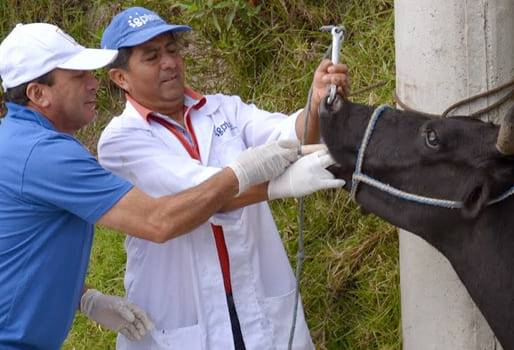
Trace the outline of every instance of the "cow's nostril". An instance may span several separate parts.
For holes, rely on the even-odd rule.
[[[476,203],[480,198],[481,193],[482,191],[482,187],[480,186],[476,187],[475,187],[468,197],[468,202],[471,203]]]
[[[489,196],[489,187],[487,183],[482,183],[475,186],[473,188],[464,200],[462,214],[467,218],[476,218],[487,203]]]
[[[339,113],[343,110],[344,100],[340,95],[336,95],[334,101],[331,102],[333,103],[328,103],[328,96],[320,103],[318,109],[318,113],[320,118],[330,118]]]

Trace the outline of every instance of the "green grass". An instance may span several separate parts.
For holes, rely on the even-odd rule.
[[[330,40],[330,35],[317,31],[322,24],[344,23],[348,32],[342,53],[342,60],[350,65],[353,90],[384,80],[385,86],[352,98],[357,101],[371,104],[391,103],[394,82],[393,0],[338,0],[326,1],[300,0],[166,1],[48,0],[26,1],[4,0],[0,2],[0,37],[4,37],[16,22],[46,21],[58,24],[83,44],[98,46],[103,29],[114,13],[127,6],[140,5],[154,9],[167,19],[189,24],[195,29],[185,53],[188,70],[188,84],[203,93],[220,92],[239,95],[265,109],[292,112],[304,105],[312,74]],[[301,284],[306,317],[318,349],[375,349],[388,350],[401,349],[398,254],[398,241],[395,229],[374,216],[364,216],[343,190],[313,194],[306,199],[305,223],[306,257]],[[99,227],[96,234],[87,283],[105,292],[122,295],[125,256],[123,248],[123,234]],[[78,315],[63,349],[115,349],[115,335]],[[94,154],[99,134],[111,116],[122,108],[122,103],[109,88],[104,74],[100,71],[99,116],[95,122],[81,131],[78,136]],[[273,212],[291,260],[294,267],[298,232],[296,200],[281,200],[272,203]]]

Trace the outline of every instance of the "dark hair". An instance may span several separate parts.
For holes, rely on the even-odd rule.
[[[118,54],[115,60],[108,65],[106,69],[120,68],[124,70],[128,70],[128,63],[133,50],[132,51],[132,47],[124,47],[118,49]]]
[[[128,64],[133,51],[133,47],[124,47],[118,49],[118,54],[115,60],[106,67],[108,70],[116,68],[122,69],[126,71],[129,69]],[[116,100],[122,101],[125,91],[120,87],[113,81],[110,78],[108,81],[108,87],[111,93]]]
[[[9,88],[4,92],[4,98],[5,102],[10,102],[25,106],[27,105],[30,100],[29,99],[26,94],[27,87],[31,83],[37,83],[52,86],[54,82],[53,70],[31,81],[22,84],[15,87]]]

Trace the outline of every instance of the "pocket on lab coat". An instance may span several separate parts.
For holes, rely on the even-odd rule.
[[[278,350],[287,349],[293,314],[295,301],[295,289],[281,296],[265,298],[264,301],[266,313],[272,324],[275,337],[274,341]],[[299,300],[298,310],[293,347],[296,350],[310,350],[314,348],[304,317],[303,306],[302,308],[301,299]]]
[[[198,324],[191,326],[178,328],[170,330],[159,329],[155,329],[150,333],[153,340],[151,350],[182,350],[186,349],[191,350],[200,350],[204,349],[203,344],[204,339],[202,330],[200,325]]]

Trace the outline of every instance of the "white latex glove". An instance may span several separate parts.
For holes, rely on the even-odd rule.
[[[342,187],[346,182],[341,179],[335,179],[333,174],[325,169],[329,166],[335,164],[335,162],[327,150],[320,150],[301,158],[290,166],[283,174],[271,180],[268,186],[268,196],[270,200],[279,198],[298,197],[307,195],[322,189],[335,188]]]
[[[80,310],[90,319],[116,332],[119,332],[132,341],[141,340],[149,330],[153,329],[154,325],[143,310],[136,305],[129,302],[125,299],[117,296],[105,295],[94,289],[88,289],[82,296],[80,304]]]
[[[277,142],[261,145],[254,148],[250,148],[241,153],[235,161],[228,165],[234,172],[239,182],[239,190],[238,195],[244,192],[249,187],[266,182],[275,177],[283,173],[286,168],[293,162],[297,160],[299,156],[299,149],[300,145],[297,140],[283,140]]]

